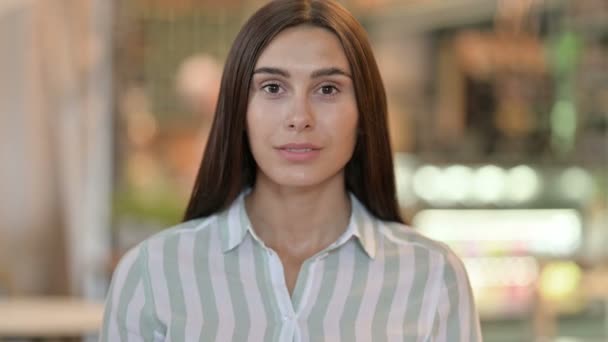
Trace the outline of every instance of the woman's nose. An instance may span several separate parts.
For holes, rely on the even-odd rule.
[[[301,131],[308,129],[314,128],[314,116],[312,108],[310,101],[305,95],[294,97],[294,102],[286,118],[285,122],[286,128],[290,130]]]

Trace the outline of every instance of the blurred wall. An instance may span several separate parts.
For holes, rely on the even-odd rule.
[[[68,294],[103,295],[105,271],[109,246],[109,202],[111,167],[111,51],[110,34],[111,2],[100,0],[40,0],[14,1],[0,3],[0,139],[0,157],[2,161],[0,172],[0,270],[10,294]]]
[[[63,239],[57,202],[55,178],[50,141],[49,123],[39,103],[40,91],[35,68],[33,38],[33,13],[29,7],[29,2],[9,2],[0,6],[0,76],[0,158],[1,162],[0,177],[0,270],[4,275],[5,288],[15,293],[63,292],[66,288],[66,271],[63,265]]]

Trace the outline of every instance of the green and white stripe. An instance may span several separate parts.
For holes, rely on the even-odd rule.
[[[178,252],[178,260],[181,260],[178,264],[179,278],[182,293],[187,295],[184,296],[185,310],[185,318],[184,335],[191,337],[196,340],[200,340],[201,328],[204,319],[201,303],[200,294],[196,285],[196,269],[194,265],[195,245],[196,237],[195,239],[196,230],[191,230],[183,233],[179,243]]]
[[[277,255],[263,244],[252,229],[244,207],[245,191],[227,210],[207,218],[190,221],[164,231],[144,241],[125,255],[115,271],[107,298],[105,315],[100,341],[295,341],[299,342],[336,341],[451,341],[469,342],[481,341],[478,319],[466,271],[457,256],[445,245],[423,237],[408,227],[378,220],[351,194],[352,211],[349,227],[335,243],[303,263],[292,297],[285,286],[283,268]]]

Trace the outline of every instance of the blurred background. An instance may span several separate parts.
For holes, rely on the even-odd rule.
[[[399,198],[404,217],[420,232],[448,244],[465,260],[481,317],[485,341],[608,341],[608,1],[600,0],[342,0],[367,29],[386,85]],[[77,304],[74,315],[84,317],[82,306],[102,303],[115,264],[127,249],[154,233],[180,222],[210,128],[224,60],[233,39],[245,20],[266,0],[0,0],[0,318],[25,314],[22,329],[41,328],[30,313],[45,314],[41,304],[57,298]],[[35,335],[0,325],[0,340],[9,336],[67,337],[80,334],[94,336],[94,328]],[[30,299],[27,308],[1,307],[13,298]],[[100,314],[100,305],[88,308],[94,325]]]

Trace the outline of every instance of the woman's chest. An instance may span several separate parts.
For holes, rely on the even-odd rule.
[[[172,336],[171,340],[224,341],[358,341],[424,340],[431,332],[434,320],[437,296],[426,282],[418,280],[416,274],[405,275],[396,267],[384,267],[350,268],[336,260],[327,258],[303,264],[298,274],[292,293],[288,290],[283,267],[269,262],[260,267],[233,267],[234,265],[218,265],[211,267],[206,277],[193,277],[190,284],[184,283],[178,288],[169,288],[169,298],[184,298],[182,305],[167,305],[162,321],[166,327],[165,336]]]

